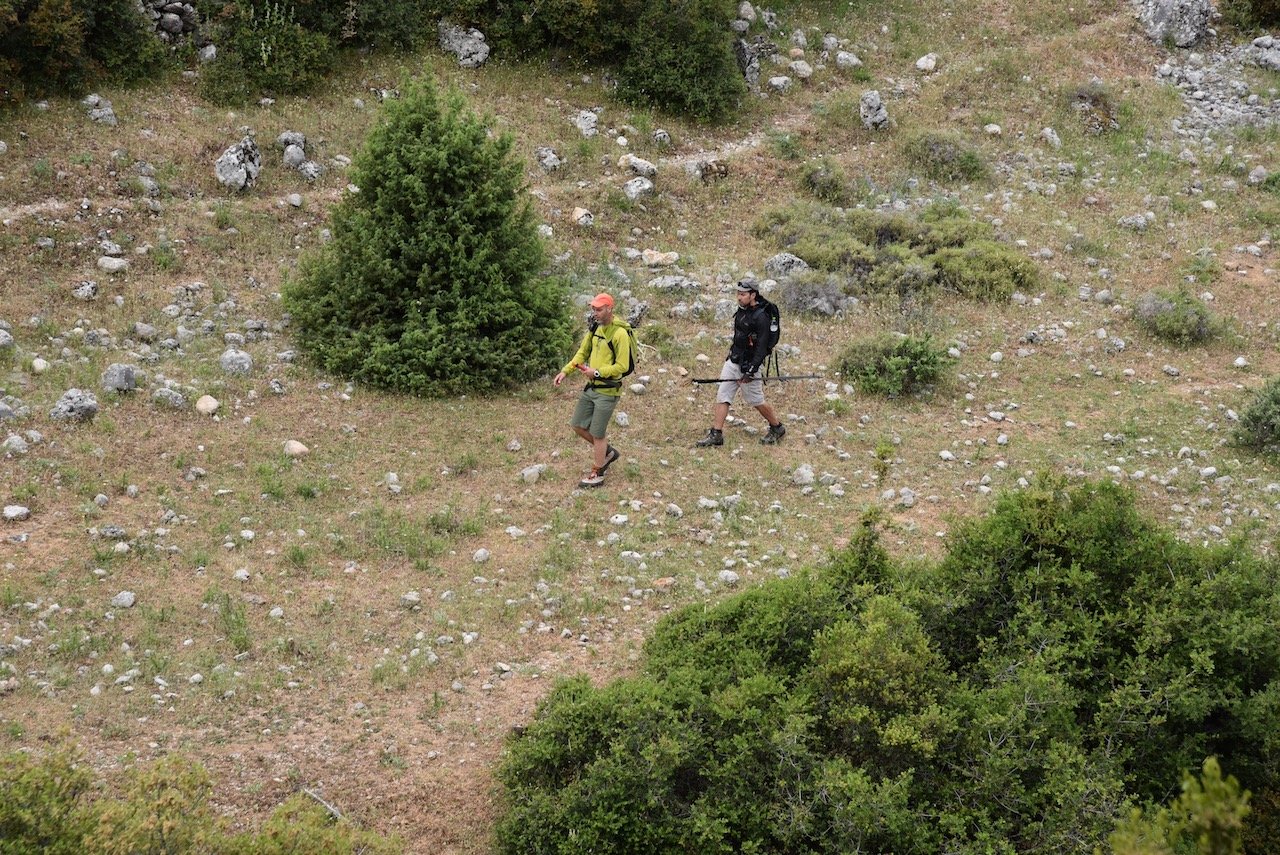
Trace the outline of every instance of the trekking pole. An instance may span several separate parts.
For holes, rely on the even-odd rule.
[[[777,375],[765,378],[761,378],[763,383],[767,383],[771,381],[783,381],[813,379],[825,379],[823,375],[811,374],[805,374],[801,375]],[[708,384],[726,382],[718,378],[691,378],[690,382],[696,384]]]

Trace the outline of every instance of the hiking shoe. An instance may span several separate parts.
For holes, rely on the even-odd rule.
[[[620,454],[611,444],[607,448],[605,460],[598,470],[599,474],[603,476],[612,463],[619,459]]]
[[[711,428],[705,437],[695,443],[695,447],[703,447],[722,446],[724,442],[723,431]]]
[[[589,474],[579,481],[579,487],[587,488],[592,487],[597,487],[603,484],[605,480],[603,470],[593,468]]]
[[[760,440],[761,444],[772,445],[779,443],[785,435],[786,431],[785,425],[779,424],[770,426],[766,434]]]

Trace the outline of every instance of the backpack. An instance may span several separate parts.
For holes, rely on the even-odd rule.
[[[633,328],[623,322],[622,327],[627,331],[629,346],[629,366],[617,380],[592,380],[591,385],[595,387],[605,387],[614,388],[621,387],[623,378],[633,373],[636,367],[639,352]],[[614,363],[618,360],[617,348],[612,339],[608,339],[607,343],[610,349]],[[590,325],[589,334],[594,348],[595,334],[598,324],[593,321]]]
[[[758,346],[764,347],[764,359],[761,363],[765,370],[764,376],[769,377],[770,364],[775,377],[780,375],[778,357],[774,350],[780,340],[780,311],[777,305],[757,293],[756,301],[758,307],[764,310],[768,314],[770,323],[768,333],[764,340]]]

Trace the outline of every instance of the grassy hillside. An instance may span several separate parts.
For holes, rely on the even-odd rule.
[[[1280,469],[1225,442],[1250,393],[1278,372],[1277,190],[1246,181],[1256,165],[1279,172],[1277,126],[1220,131],[1206,141],[1176,133],[1183,101],[1154,71],[1169,56],[1141,35],[1126,2],[896,2],[784,10],[779,45],[804,30],[814,77],[783,95],[752,96],[734,123],[711,129],[618,105],[598,75],[501,63],[462,72],[443,55],[353,58],[315,95],[232,112],[207,105],[181,77],[143,89],[107,92],[120,123],[96,125],[73,99],[0,114],[1,315],[17,345],[0,353],[0,388],[31,414],[0,426],[28,446],[0,456],[2,504],[29,507],[30,517],[0,526],[0,752],[75,743],[102,778],[174,751],[199,759],[213,774],[217,807],[251,824],[305,786],[364,824],[405,836],[410,852],[487,852],[494,818],[492,772],[507,732],[524,722],[557,677],[585,673],[598,682],[625,672],[654,621],[679,604],[721,598],[731,569],[740,589],[821,558],[868,504],[884,508],[887,546],[904,557],[938,554],[952,525],[1039,469],[1129,482],[1145,511],[1190,540],[1218,542],[1249,530],[1264,549],[1275,540]],[[600,491],[576,490],[588,457],[567,426],[577,389],[553,390],[550,377],[512,394],[427,401],[375,394],[281,356],[294,347],[276,297],[300,256],[322,241],[329,209],[349,189],[343,167],[379,114],[375,94],[420,74],[454,85],[516,141],[555,262],[587,295],[603,289],[651,305],[641,332],[648,392],[622,399],[630,423],[609,432],[623,456]],[[751,227],[764,212],[806,195],[806,168],[821,157],[845,175],[849,205],[911,209],[945,194],[1038,264],[1044,285],[1015,303],[864,301],[839,319],[786,317],[784,371],[829,377],[767,388],[790,431],[780,447],[759,446],[757,414],[735,410],[724,449],[691,449],[708,424],[714,389],[687,381],[714,373],[727,347],[728,320],[671,311],[681,302],[731,300],[732,283],[776,252]],[[889,400],[858,396],[830,371],[846,342],[887,329],[926,330],[961,353],[950,378],[925,397]],[[1131,316],[1141,294],[1183,282],[1210,300],[1222,332],[1206,344],[1180,349],[1150,335]],[[986,175],[967,183],[930,180],[910,144],[926,131],[948,131],[976,151]],[[265,155],[258,185],[231,196],[213,179],[213,160],[250,128]],[[656,291],[640,251],[678,252],[677,269],[702,285],[696,296]],[[273,141],[284,130],[301,131],[325,173],[312,185],[283,164]],[[655,199],[627,201],[618,157],[628,151],[659,164]],[[64,425],[47,414],[71,387],[95,390],[103,409],[90,424]],[[145,389],[115,396],[99,390],[101,372],[120,361],[148,371]],[[881,91],[894,125],[874,133],[859,123],[858,98],[869,88]],[[831,32],[864,62],[857,74],[818,60],[822,34]],[[230,377],[218,365],[229,334],[244,335],[254,370]],[[129,270],[107,275],[95,267],[103,240],[121,245]],[[1249,68],[1244,81],[1264,100],[1275,99],[1280,75]],[[713,157],[727,166],[720,180],[697,180],[684,164]],[[598,106],[602,134],[583,139],[569,119]],[[188,401],[181,411],[155,403],[151,393],[167,379]],[[548,175],[536,165],[536,148],[554,146],[567,166]],[[1094,135],[1084,102],[1101,105],[1118,126]],[[807,491],[791,477],[805,463],[821,478]],[[221,403],[213,418],[191,408],[202,394]],[[94,301],[72,296],[82,280],[99,283]],[[311,450],[298,459],[282,453],[292,438]],[[915,68],[927,52],[940,57],[933,74]],[[572,221],[576,206],[595,214],[590,228]],[[1151,211],[1141,232],[1118,222]],[[111,605],[123,590],[136,594],[132,608]],[[151,206],[141,176],[158,186]],[[546,465],[533,484],[521,471]],[[134,325],[157,328],[148,344]]]

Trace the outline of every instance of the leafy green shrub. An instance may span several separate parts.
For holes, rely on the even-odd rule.
[[[520,194],[524,172],[507,135],[490,139],[484,123],[468,111],[460,93],[441,96],[428,84],[415,84],[406,88],[401,99],[387,102],[385,117],[356,158],[352,180],[361,189],[343,200],[333,214],[333,242],[303,260],[299,276],[284,288],[284,301],[296,324],[299,345],[323,368],[375,386],[421,395],[489,394],[532,379],[558,364],[571,345],[562,285],[538,274],[545,255],[527,198]]]
[[[866,291],[877,294],[893,294],[904,299],[914,299],[927,298],[937,282],[939,272],[928,258],[922,258],[906,245],[892,244],[883,248],[877,253],[875,266],[866,279]]]
[[[733,16],[730,0],[652,0],[646,4],[631,31],[626,57],[620,66],[617,91],[620,98],[634,104],[649,105],[688,115],[700,121],[717,122],[730,117],[746,94],[746,86],[733,52],[732,37],[725,23]]]
[[[1256,394],[1251,402],[1241,415],[1233,436],[1235,443],[1257,451],[1274,454],[1280,452],[1280,377],[1275,377],[1266,383]]]
[[[648,642],[639,675],[595,689],[585,677],[559,683],[509,750],[499,773],[506,808],[496,833],[502,853],[663,852],[845,853],[850,852],[1087,852],[1123,838],[1132,805],[1164,802],[1187,770],[1205,770],[1164,813],[1128,840],[1152,845],[1119,853],[1238,852],[1241,839],[1275,818],[1265,805],[1246,817],[1241,789],[1273,785],[1280,762],[1273,717],[1280,698],[1280,604],[1274,596],[1280,565],[1233,545],[1214,549],[1181,543],[1137,514],[1133,494],[1111,483],[1075,486],[1052,476],[999,499],[989,515],[958,526],[948,554],[934,566],[895,565],[863,522],[849,547],[821,568],[767,583],[710,607],[697,603],[661,621]]]
[[[499,0],[470,0],[471,11],[462,8],[455,16],[469,17],[481,26],[488,42],[503,54],[525,58],[547,56],[553,60],[579,66],[597,62],[615,64],[628,50],[631,27],[640,14],[644,0],[548,0],[535,4],[510,3]]]
[[[1148,811],[1138,810],[1121,822],[1109,839],[1111,850],[1117,855],[1149,855],[1156,852],[1187,852],[1202,855],[1238,855],[1246,851],[1260,851],[1242,848],[1244,821],[1250,812],[1248,791],[1243,792],[1233,776],[1223,777],[1217,759],[1209,756],[1203,763],[1201,776],[1197,778],[1189,772],[1184,773],[1182,791],[1170,806]]]
[[[1011,247],[990,240],[975,240],[958,247],[945,247],[927,257],[937,266],[940,285],[964,297],[987,301],[1007,300],[1015,291],[1034,288],[1039,280],[1039,274],[1033,262]]]
[[[1227,22],[1243,30],[1265,29],[1280,26],[1280,0],[1221,0],[1218,5],[1219,11]]]
[[[81,840],[92,826],[94,818],[87,801],[92,782],[87,771],[77,766],[69,753],[59,752],[37,761],[23,751],[0,757],[0,855],[24,855],[35,851],[52,855],[79,855],[82,851]]]
[[[878,256],[876,251],[848,231],[817,230],[805,234],[790,248],[791,252],[804,260],[813,268],[840,274],[857,283],[863,283],[874,269]]]
[[[1134,316],[1139,325],[1149,333],[1167,341],[1184,346],[1190,345],[1208,340],[1215,334],[1215,321],[1207,306],[1198,298],[1184,290],[1155,290],[1142,295],[1135,305]]]
[[[1265,191],[1276,194],[1280,194],[1280,171],[1269,174],[1262,182],[1260,188]]]
[[[836,361],[836,370],[865,394],[881,395],[894,397],[908,394],[937,381],[951,360],[947,352],[934,344],[931,336],[912,336],[896,334],[884,334],[852,342],[841,351]]]
[[[948,200],[931,203],[921,211],[919,218],[924,227],[918,238],[921,251],[929,253],[948,247],[959,247],[972,242],[994,240],[994,229],[988,224],[976,220],[956,203]]]
[[[917,134],[907,140],[904,149],[908,162],[922,170],[927,177],[940,181],[975,181],[987,175],[987,167],[978,151],[953,134],[931,131],[926,131]]]
[[[100,81],[133,82],[149,76],[164,64],[168,55],[136,3],[131,0],[0,0],[0,103],[60,92],[78,94]]]
[[[305,92],[314,86],[330,68],[334,57],[330,40],[325,34],[310,31],[299,22],[293,5],[274,0],[229,6],[215,24],[215,39],[219,48],[217,57],[203,69],[200,83],[202,95],[216,103],[242,103],[264,93],[273,96]]]

